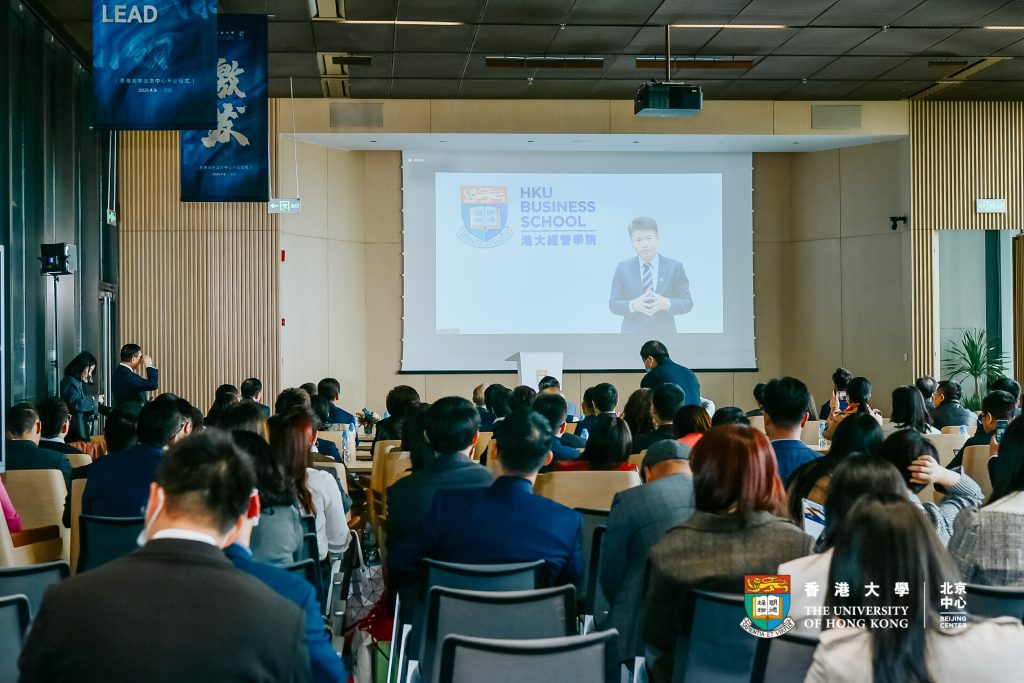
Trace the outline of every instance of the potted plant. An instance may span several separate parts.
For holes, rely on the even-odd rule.
[[[972,378],[974,383],[974,395],[963,400],[963,406],[972,410],[980,409],[982,399],[981,390],[981,382],[983,377],[988,384],[1003,376],[1006,371],[1006,358],[1000,349],[988,343],[985,330],[980,329],[965,329],[960,339],[952,342],[947,350],[950,357],[945,361],[944,369],[949,379]]]

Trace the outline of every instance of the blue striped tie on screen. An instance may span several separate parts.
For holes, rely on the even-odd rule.
[[[652,290],[653,284],[653,277],[651,267],[649,263],[644,263],[642,271],[642,284],[644,291]]]

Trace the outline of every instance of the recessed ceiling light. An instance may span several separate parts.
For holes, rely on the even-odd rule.
[[[728,29],[751,30],[774,30],[790,28],[789,26],[776,24],[671,24],[670,28],[689,29]]]
[[[1024,25],[1008,25],[1004,26],[985,26],[981,28],[991,30],[1013,30],[1024,31]]]
[[[321,17],[315,17],[312,21],[319,21],[343,24],[360,25],[382,25],[405,26],[425,26],[434,27],[457,26],[463,26],[464,22],[442,21],[410,20],[356,20],[339,18]]]
[[[631,142],[633,143],[631,144],[639,144],[639,140],[635,140]]]

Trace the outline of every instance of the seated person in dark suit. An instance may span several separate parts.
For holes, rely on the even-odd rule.
[[[614,385],[604,382],[587,389],[584,394],[583,401],[583,408],[588,415],[581,420],[576,429],[576,435],[581,436],[584,429],[591,433],[594,424],[599,416],[606,414],[616,415],[618,393]]]
[[[391,389],[386,396],[386,408],[389,416],[384,418],[377,423],[375,435],[371,449],[371,454],[375,449],[376,442],[383,440],[401,440],[404,417],[409,409],[420,402],[420,396],[415,388],[405,385],[398,385]]]
[[[538,394],[553,394],[562,395],[560,382],[556,377],[548,375],[540,379],[538,383]],[[567,422],[575,422],[579,420],[579,410],[575,403],[570,402],[566,398],[567,408]],[[584,444],[580,443],[577,447],[582,448]],[[566,445],[572,445],[570,442]],[[569,434],[570,437],[574,435]]]
[[[176,396],[168,393],[159,396],[141,408],[137,429],[138,443],[124,451],[107,455],[92,462],[82,501],[82,513],[113,517],[136,517],[140,515],[149,495],[149,490],[163,456],[165,447],[184,437],[190,431],[191,423],[184,418]]]
[[[261,380],[257,378],[248,378],[241,383],[240,390],[242,401],[251,401],[259,405],[265,419],[269,419],[271,415],[270,407],[261,403],[263,388],[263,384]]]
[[[552,464],[565,461],[574,460],[580,457],[580,451],[575,447],[566,446],[560,437],[565,434],[566,424],[566,401],[560,394],[539,394],[533,403],[533,410],[546,419],[552,431],[552,440],[550,447],[553,457]],[[542,471],[547,471],[551,468],[547,467]]]
[[[972,411],[962,407],[961,403],[962,391],[960,383],[950,380],[942,380],[933,395],[933,401],[936,407],[931,413],[932,421],[935,428],[940,430],[944,427],[951,426],[973,426],[977,424],[977,415]]]
[[[134,446],[137,440],[137,428],[138,410],[142,404],[134,403],[128,403],[110,411],[105,421],[103,434],[109,454],[122,452]],[[72,469],[71,482],[80,479],[87,479],[92,468],[92,463]],[[66,503],[62,521],[65,527],[71,528],[71,515],[70,494]]]
[[[415,532],[417,525],[429,508],[436,492],[441,489],[486,487],[495,479],[489,470],[469,458],[478,437],[479,413],[469,400],[459,397],[445,397],[432,404],[424,416],[425,434],[430,445],[438,455],[421,469],[393,484],[387,491],[387,540],[389,552],[393,545]]]
[[[485,393],[489,386],[487,383],[476,385],[473,391],[472,397],[472,401],[477,408],[481,418],[481,432],[489,432],[493,431],[493,424],[496,416],[486,406]]]
[[[145,403],[147,399],[147,392],[158,390],[159,370],[154,367],[151,357],[143,354],[141,347],[135,344],[126,344],[120,349],[120,364],[114,369],[111,379],[111,390],[112,406],[116,406],[131,402]],[[144,364],[146,376],[142,378],[137,372],[137,368]]]
[[[820,453],[814,451],[802,442],[801,437],[802,430],[809,417],[806,411],[809,401],[810,392],[804,383],[792,377],[771,380],[765,387],[763,398],[764,418],[765,431],[770,441],[777,460],[778,475],[784,486],[793,472],[802,465],[820,457]]]
[[[336,403],[340,397],[341,386],[339,380],[332,378],[323,378],[316,386],[316,394],[321,396],[328,400],[330,404],[330,423],[333,425],[346,425],[358,435],[357,424],[357,420],[355,416],[339,407]]]
[[[832,375],[833,392],[838,395],[843,394],[847,391],[849,382],[853,379],[852,373],[847,369],[840,367]],[[820,408],[818,415],[819,420],[827,420],[831,414],[831,406],[830,401],[826,401]],[[849,403],[845,397],[839,398],[839,412],[847,410]]]
[[[162,461],[157,479],[152,485],[146,512],[145,545],[142,549],[48,588],[19,660],[21,681],[55,683],[144,680],[148,683],[179,683],[183,681],[309,681],[310,659],[305,643],[306,617],[302,609],[255,578],[237,570],[221,549],[235,541],[246,519],[256,481],[250,460],[234,446],[229,436],[215,429],[176,443]],[[246,648],[244,654],[224,649],[227,642]]]
[[[654,390],[652,399],[655,427],[654,431],[641,433],[634,436],[633,445],[634,452],[639,453],[645,450],[658,441],[676,438],[673,423],[674,416],[686,403],[684,390],[676,384],[664,384]]]
[[[702,405],[699,382],[695,374],[688,368],[676,363],[671,360],[667,347],[660,341],[652,340],[643,344],[640,353],[644,366],[648,371],[641,381],[641,388],[648,388],[654,390],[664,384],[675,384],[683,390],[685,397],[685,405]]]
[[[7,436],[6,447],[6,470],[31,470],[54,469],[62,473],[68,492],[70,488],[72,468],[70,463],[63,453],[40,446],[42,426],[37,410],[31,403],[24,402],[13,405],[8,409],[6,419]]]
[[[330,424],[330,412],[331,404],[321,396],[317,395],[312,397],[310,404],[310,408],[316,419],[316,429],[319,431],[327,431]],[[337,445],[333,441],[317,437],[316,442],[316,450],[320,454],[331,458],[338,462],[344,462]]]
[[[64,442],[71,428],[71,415],[67,405],[63,399],[56,397],[49,397],[39,402],[38,409],[41,424],[40,441],[40,447],[65,454],[76,453],[82,452]]]
[[[532,489],[539,469],[551,462],[550,445],[553,435],[546,419],[531,410],[520,410],[506,419],[492,456],[497,460],[500,476],[490,487],[439,491],[416,531],[391,547],[388,558],[391,578],[401,584],[414,583],[422,559],[427,558],[456,563],[483,564],[517,563],[545,560],[552,586],[573,583],[582,575],[582,519],[579,513],[553,501],[534,495]]]
[[[919,378],[915,382],[915,386],[921,394],[924,400],[926,408],[929,412],[934,409],[933,396],[937,386],[935,379],[928,374]]]
[[[512,390],[500,384],[491,384],[484,390],[484,396],[486,411],[491,413],[494,417],[489,430],[493,432],[495,429],[495,425],[510,414],[510,402],[512,395]],[[488,431],[483,429],[483,425],[481,425],[481,431]]]
[[[982,411],[975,434],[968,439],[946,467],[952,469],[963,466],[963,454],[965,449],[972,446],[983,446],[988,447],[994,435],[999,420],[1013,421],[1016,407],[1016,402],[1009,393],[999,390],[994,390],[989,393],[982,402]]]
[[[1000,377],[989,385],[989,391],[1005,391],[1013,397],[1015,402],[1015,409],[1014,416],[1021,416],[1021,385],[1015,380],[1009,377]]]

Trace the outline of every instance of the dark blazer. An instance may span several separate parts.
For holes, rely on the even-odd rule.
[[[239,570],[257,578],[279,595],[302,608],[305,614],[305,640],[312,670],[312,680],[318,683],[338,683],[347,680],[345,669],[341,658],[334,650],[324,624],[314,587],[302,578],[272,565],[253,561],[251,551],[236,543],[224,549],[224,553]]]
[[[654,431],[641,433],[635,436],[633,442],[633,453],[640,453],[659,441],[675,439],[674,428],[672,424],[658,426]]]
[[[669,529],[688,518],[693,512],[693,481],[690,475],[678,474],[661,478],[649,484],[617,493],[613,499],[601,548],[600,584],[611,605],[606,622],[599,625],[601,629],[614,628],[619,631],[619,660],[626,661],[642,654],[643,594],[648,557],[651,549]]]
[[[690,518],[670,530],[651,550],[649,586],[646,596],[644,636],[648,647],[657,653],[646,661],[654,683],[671,682],[676,642],[684,622],[686,592],[694,588],[738,594],[744,592],[743,576],[749,574],[775,574],[779,565],[811,553],[812,538],[795,524],[766,512],[758,512],[745,519],[730,515],[720,515],[696,511]]]
[[[988,446],[995,432],[987,432],[983,426],[979,423],[977,427],[977,431],[966,441],[961,449],[956,452],[954,458],[946,465],[947,469],[952,469],[963,465],[962,459],[964,451],[969,447],[974,446]]]
[[[437,491],[444,489],[480,488],[489,486],[494,480],[493,474],[485,467],[471,460],[461,453],[438,456],[422,469],[400,480],[387,489],[387,540],[389,553],[392,545],[414,532],[422,518],[427,512]]]
[[[331,404],[330,409],[329,422],[333,424],[348,424],[352,425],[352,429],[355,429],[357,425],[357,420],[355,416],[335,405]]]
[[[320,455],[326,456],[331,458],[338,462],[342,462],[342,456],[336,444],[330,440],[317,438],[316,442],[317,450]]]
[[[654,292],[669,299],[670,307],[668,311],[660,311],[651,316],[629,312],[629,302],[644,293],[642,282],[641,268],[638,257],[627,259],[618,264],[614,273],[609,296],[609,309],[613,314],[623,316],[620,332],[642,334],[655,338],[664,334],[676,334],[676,328],[674,316],[687,313],[693,309],[688,280],[682,263],[659,255],[658,280],[654,286]]]
[[[140,443],[122,452],[106,455],[92,463],[82,499],[82,513],[113,517],[141,517],[148,500],[150,484],[154,481],[156,472],[163,455],[163,449],[148,444]]]
[[[71,423],[68,436],[68,440],[86,440],[91,434],[91,426],[99,407],[95,398],[86,392],[83,383],[79,378],[64,374],[59,383],[60,395],[67,405],[71,416]]]
[[[799,440],[783,439],[771,441],[771,445],[776,456],[778,476],[785,486],[794,471],[805,463],[821,457],[820,453],[813,450]]]
[[[540,470],[543,474],[555,470],[555,464],[559,462],[576,460],[579,459],[582,453],[578,449],[564,445],[562,441],[556,437],[552,437],[550,444],[550,449],[553,455],[552,462]]]
[[[261,403],[257,403],[258,406],[263,414],[264,418],[269,419],[271,416],[271,411],[270,407],[266,405]]]
[[[496,418],[495,414],[485,408],[478,407],[478,411],[481,419],[480,431],[493,431],[494,422]]]
[[[586,444],[585,440],[575,434],[564,432],[559,439],[562,445],[575,449],[584,448]]]
[[[64,442],[41,440],[40,443],[40,448],[57,452],[63,454],[79,454],[83,452],[71,446]]]
[[[145,369],[146,377],[144,378],[126,366],[119,364],[113,371],[111,379],[111,390],[112,406],[117,406],[131,402],[138,402],[145,403],[147,399],[147,392],[157,390],[159,371],[155,368]]]
[[[402,440],[402,418],[394,416],[390,416],[380,420],[377,424],[373,440],[371,446],[370,452],[373,453],[378,441],[391,440]]]
[[[253,682],[294,682],[310,680],[309,658],[305,643],[305,616],[302,610],[253,577],[237,570],[219,548],[198,541],[167,539],[150,541],[144,548],[104,566],[53,585],[47,591],[19,659],[22,683],[114,683],[144,681],[148,683]]]
[[[6,440],[6,470],[25,470],[56,469],[62,472],[68,492],[71,488],[70,484],[72,469],[70,462],[63,453],[43,447],[37,445],[31,441],[23,440]]]
[[[401,584],[411,582],[417,574],[422,559],[429,558],[455,563],[492,564],[529,562],[541,559],[546,563],[552,586],[573,583],[582,575],[582,518],[577,512],[551,500],[534,495],[529,480],[503,476],[488,487],[458,490],[446,490],[436,495],[416,534],[407,536],[388,551],[391,578]]]
[[[683,389],[685,396],[685,405],[701,405],[699,380],[691,370],[668,359],[664,359],[654,368],[645,374],[641,382],[641,388],[656,389],[664,384],[671,383],[678,385]]]
[[[960,401],[946,400],[939,406],[931,411],[932,422],[936,429],[940,430],[944,427],[965,425],[970,426],[976,425],[978,421],[978,416],[973,412],[962,407]]]

